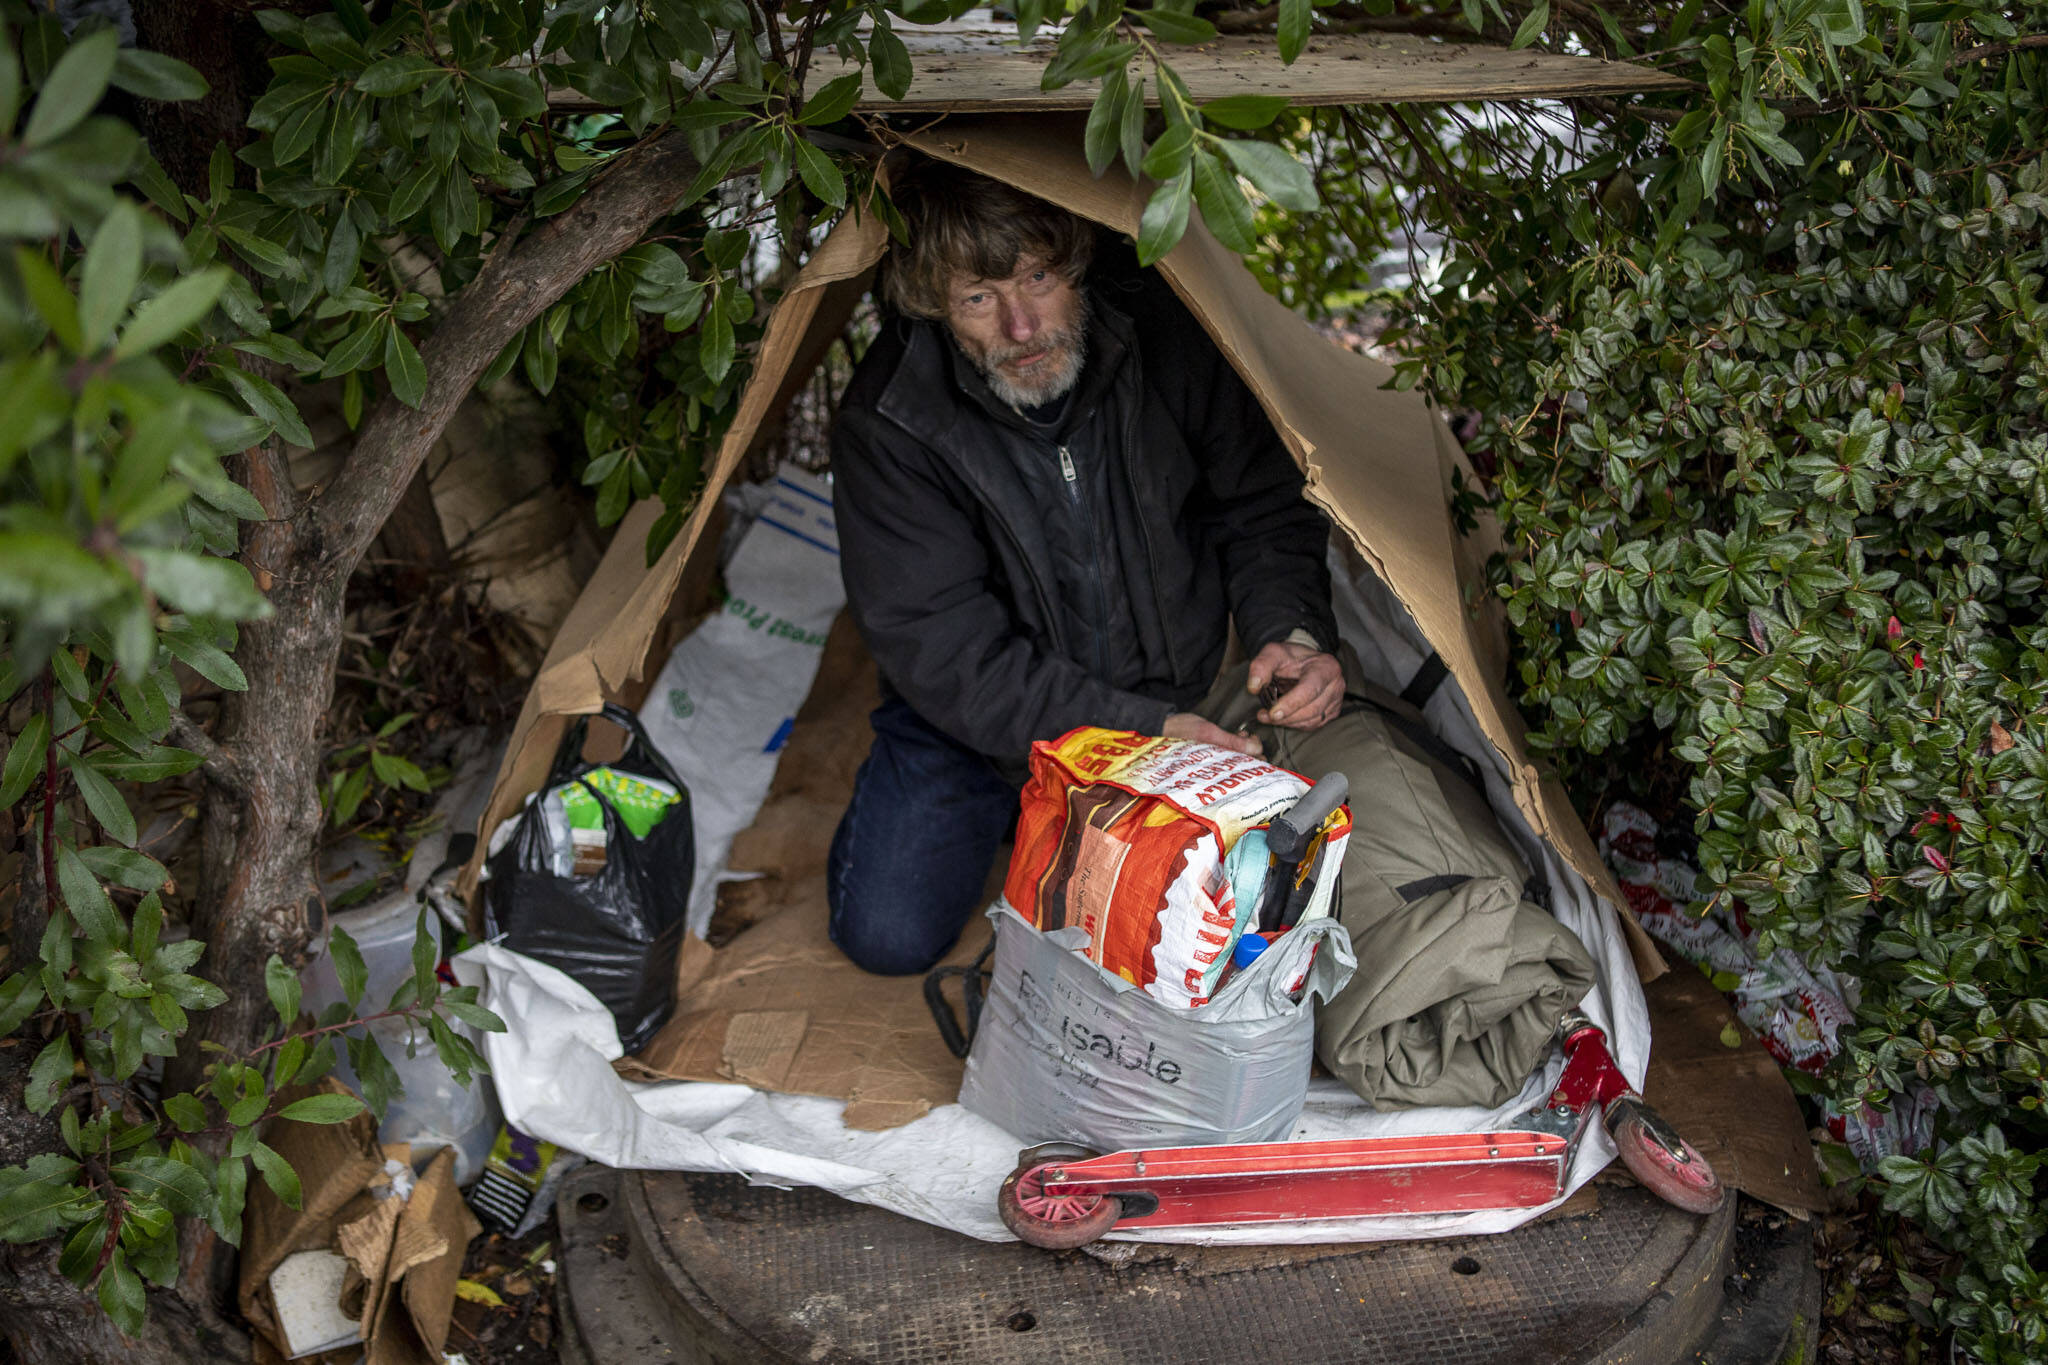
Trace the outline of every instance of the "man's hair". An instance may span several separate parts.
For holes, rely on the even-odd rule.
[[[946,317],[949,289],[954,279],[1003,279],[1014,273],[1021,257],[1034,254],[1071,283],[1078,283],[1090,263],[1096,232],[1091,224],[1051,204],[994,179],[941,162],[919,158],[894,175],[890,195],[905,217],[910,244],[893,246],[882,281],[885,297],[894,308],[909,316],[937,320]]]

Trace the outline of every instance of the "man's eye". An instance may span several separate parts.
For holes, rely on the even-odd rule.
[[[1033,273],[1032,278],[1034,282],[1042,282],[1048,278],[1049,271],[1041,269]]]

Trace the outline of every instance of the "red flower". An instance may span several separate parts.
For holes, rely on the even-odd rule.
[[[1903,627],[1896,615],[1888,618],[1886,632],[1888,640],[1899,640],[1903,635]]]
[[[1920,652],[1916,650],[1911,657],[1911,667],[1917,670],[1923,670],[1925,666],[1923,658]]]

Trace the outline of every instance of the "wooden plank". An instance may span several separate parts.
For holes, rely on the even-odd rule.
[[[1404,36],[1340,35],[1315,38],[1292,66],[1282,65],[1270,35],[1227,36],[1199,46],[1166,46],[1163,52],[1199,102],[1234,94],[1285,95],[1296,105],[1532,99],[1603,93],[1614,94],[1686,88],[1684,79],[1627,63]],[[857,108],[873,112],[1066,111],[1089,109],[1100,86],[1099,80],[1081,81],[1049,93],[1040,88],[1041,76],[1055,49],[1047,39],[1019,48],[1013,37],[959,32],[914,36],[905,28],[914,68],[913,84],[904,101],[891,101],[870,90]],[[845,69],[834,54],[815,61],[805,84],[812,91]],[[1148,87],[1148,102],[1157,104],[1156,91]]]
[[[1270,35],[1241,35],[1197,46],[1165,46],[1163,50],[1198,102],[1233,94],[1285,95],[1295,105],[1515,100],[1684,89],[1690,83],[1670,74],[1622,62],[1397,35],[1330,35],[1315,38],[1292,66],[1281,65]],[[892,101],[869,88],[856,108],[874,113],[1086,111],[1096,98],[1100,80],[1081,81],[1048,93],[1039,86],[1055,47],[1047,37],[1020,47],[1012,31],[983,25],[950,25],[923,31],[904,24],[898,28],[913,56],[914,80],[904,101]],[[813,91],[848,68],[834,53],[820,53],[807,74],[806,90]],[[563,107],[592,107],[587,98],[567,90],[556,92],[554,103]],[[1157,104],[1157,92],[1148,81],[1147,103]],[[695,80],[679,68],[679,79]]]

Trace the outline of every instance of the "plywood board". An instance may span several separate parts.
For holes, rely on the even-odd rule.
[[[1689,83],[1671,74],[1622,62],[1401,35],[1329,35],[1315,38],[1292,66],[1280,63],[1271,35],[1238,35],[1195,46],[1165,45],[1167,58],[1199,102],[1235,94],[1285,95],[1297,106],[1533,99],[1683,89]],[[1100,79],[1080,81],[1050,92],[1041,89],[1041,78],[1056,49],[1046,36],[1021,46],[1007,28],[955,25],[927,31],[905,25],[898,27],[913,57],[913,82],[904,100],[892,101],[869,87],[856,109],[872,113],[1031,112],[1087,110],[1099,91]],[[806,89],[814,91],[849,68],[834,53],[821,53],[807,72]],[[562,107],[593,107],[593,102],[573,91],[557,90],[554,101]],[[1148,81],[1147,101],[1157,104],[1157,91]],[[678,69],[678,77],[695,83],[696,78]],[[1145,69],[1134,61],[1133,75]]]

